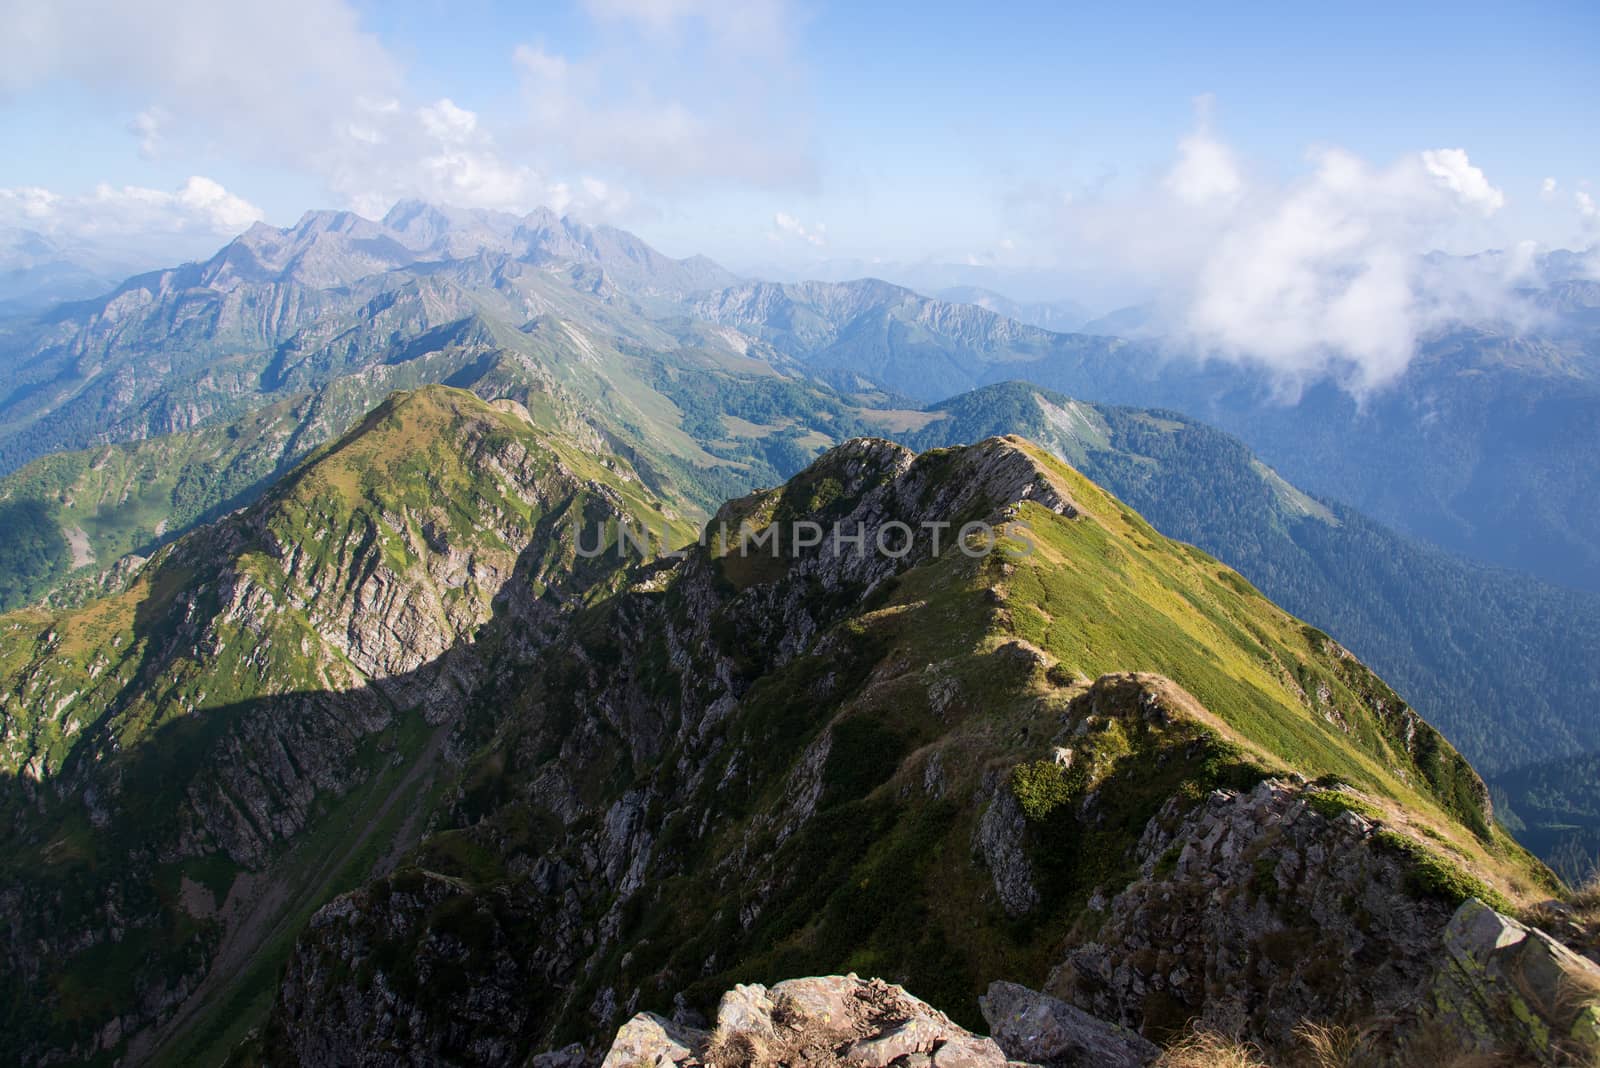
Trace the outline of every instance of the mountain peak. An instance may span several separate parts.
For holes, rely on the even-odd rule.
[[[781,486],[728,503],[697,547],[594,606],[582,629],[494,695],[503,730],[462,778],[472,784],[455,827],[406,866],[330,906],[313,921],[285,971],[273,1034],[304,1061],[360,1062],[361,1021],[386,1010],[405,1014],[424,1043],[443,1040],[469,1003],[515,1005],[495,1036],[602,1028],[637,1008],[712,1010],[706,999],[751,977],[839,973],[860,959],[972,1019],[974,997],[996,973],[1042,983],[1059,960],[1099,977],[1097,1015],[1165,1038],[1166,1015],[1251,1020],[1252,1035],[1287,1056],[1295,1023],[1327,1005],[1369,1010],[1372,978],[1354,963],[1377,951],[1399,963],[1382,977],[1384,1004],[1403,1001],[1431,972],[1450,913],[1465,895],[1505,899],[1538,893],[1534,875],[1489,821],[1481,783],[1447,744],[1349,654],[1274,606],[1210,556],[1162,536],[1108,493],[1022,438],[999,437],[919,454],[877,437],[847,440]],[[468,991],[439,994],[414,980],[441,967],[464,916],[479,948]],[[1261,996],[1252,963],[1289,938],[1323,938],[1334,968],[1301,953],[1280,959],[1285,981]],[[1218,895],[1210,871],[1225,870],[1229,926],[1178,950]],[[1036,931],[1111,931],[1119,941],[1110,966],[1092,938],[1041,947]],[[573,984],[630,993],[531,1003],[515,991]],[[381,961],[370,987],[396,1000],[342,994],[361,961]],[[1164,902],[1173,910],[1160,954],[1137,940]],[[598,914],[595,941],[561,955],[573,925]],[[1353,897],[1385,919],[1373,929],[1345,901]],[[1424,890],[1421,871],[1449,871]]]

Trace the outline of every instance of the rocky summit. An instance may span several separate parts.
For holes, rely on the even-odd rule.
[[[1335,1040],[1360,1064],[1428,1064],[1474,1054],[1549,1065],[1594,1052],[1600,973],[1546,906],[1561,884],[1499,827],[1484,782],[1442,736],[1352,654],[1198,548],[1167,539],[1125,504],[1037,445],[1016,436],[919,453],[876,437],[846,440],[779,486],[734,499],[693,525],[620,454],[548,411],[434,386],[393,396],[245,507],[180,537],[76,607],[34,607],[3,616],[5,1055],[17,1063],[583,1066],[847,1064],[863,1068],[1168,1063],[1186,1043],[1239,1041],[1272,1064],[1294,1064]]]

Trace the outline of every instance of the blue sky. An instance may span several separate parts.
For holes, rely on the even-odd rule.
[[[1453,248],[1592,244],[1600,160],[1591,112],[1600,96],[1600,5],[1186,5],[709,3],[705,0],[592,0],[569,4],[279,2],[265,10],[188,0],[103,4],[7,2],[0,56],[0,222],[199,250],[255,216],[286,224],[308,207],[352,206],[371,214],[403,194],[520,211],[544,203],[630,228],[675,254],[703,251],[736,264],[804,264],[823,259],[968,260],[1027,269],[1095,264],[1152,282],[1191,269],[1192,249],[1127,250],[1161,241],[1134,232],[1154,219],[1201,235],[1236,226],[1240,210],[1271,211],[1318,178],[1323,152],[1340,151],[1370,167],[1369,190],[1399,188],[1407,162],[1426,150],[1457,149],[1500,199],[1491,212],[1435,166],[1396,209],[1426,224],[1406,240]],[[1159,204],[1187,139],[1201,135],[1243,192],[1190,227]],[[1428,180],[1461,193],[1449,206],[1433,204]]]

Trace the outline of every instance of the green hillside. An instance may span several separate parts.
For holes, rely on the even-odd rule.
[[[1086,404],[1020,382],[977,389],[930,409],[938,418],[907,439],[918,448],[980,439],[993,434],[1018,433],[1036,440],[1127,501],[1161,531],[1202,547],[1240,571],[1277,603],[1339,638],[1415,704],[1485,771],[1494,773],[1556,750],[1576,754],[1600,745],[1600,726],[1586,712],[1600,697],[1600,598],[1491,568],[1479,567],[1398,534],[1347,507],[1308,496],[1263,465],[1238,439],[1176,413]]]
[[[358,882],[421,832],[436,794],[446,733],[492,648],[497,670],[531,654],[567,611],[607,591],[622,561],[616,554],[578,555],[579,534],[614,538],[624,516],[675,543],[693,530],[663,514],[626,463],[534,425],[525,410],[507,401],[492,407],[463,391],[432,387],[392,397],[278,483],[255,505],[161,549],[121,592],[66,611],[31,609],[0,616],[0,825],[6,845],[0,880],[12,932],[32,932],[7,952],[4,1030],[11,1055],[61,1042],[79,1058],[108,1059],[120,1040],[100,1049],[81,1043],[120,1017],[129,1036],[142,1025],[140,1006],[164,1001],[179,1007],[166,1032],[143,1031],[135,1048],[169,1042],[171,1030],[229,1026],[252,1004],[258,1014],[293,934],[318,904]]]
[[[1361,796],[1327,788],[1314,795],[1331,816],[1353,807],[1382,823],[1417,894],[1523,901],[1551,893],[1552,878],[1489,819],[1486,789],[1464,760],[1376,677],[1326,636],[1276,608],[1242,578],[1201,551],[1164,538],[1127,507],[1037,447],[1013,438],[914,456],[884,441],[856,441],[829,453],[781,488],[730,502],[709,525],[707,545],[586,611],[543,666],[498,685],[480,706],[480,746],[449,819],[395,874],[351,895],[296,950],[262,1052],[268,1063],[363,1048],[350,1034],[379,990],[422,1047],[450,1057],[480,1041],[505,1050],[545,1048],[587,1034],[608,991],[636,991],[637,1007],[668,1013],[680,990],[702,1007],[731,983],[848,971],[893,977],[968,1020],[983,984],[997,974],[1040,985],[1062,950],[1094,930],[1090,900],[1137,877],[1132,847],[1165,805],[1184,813],[1218,788],[1246,789],[1272,776],[1354,784]],[[897,522],[922,532],[903,561],[805,545],[790,523],[809,521],[875,536]],[[996,551],[968,553],[954,531],[983,519],[1003,534]],[[515,998],[515,1007],[486,1020],[470,1007]],[[925,523],[953,524],[936,553]],[[569,938],[579,917],[595,934],[578,947]],[[1026,814],[991,825],[1011,797]],[[1054,746],[1072,748],[1068,770],[1051,761]]]

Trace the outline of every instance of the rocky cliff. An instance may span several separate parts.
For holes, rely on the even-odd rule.
[[[1483,1011],[1468,1018],[1447,1015],[1466,1006],[1442,995],[1427,1028],[1416,1029],[1417,1012],[1409,1010],[1409,1032],[1384,1017],[1381,1027],[1356,1032],[1312,1024],[1298,1028],[1293,1048],[1269,1056],[1240,1029],[1223,1032],[1197,1022],[1185,1039],[1165,1051],[1130,1030],[1099,1019],[1066,1002],[1012,982],[996,981],[979,1000],[989,1037],[970,1032],[899,986],[853,974],[787,980],[772,987],[739,984],[721,996],[712,1022],[680,1012],[669,1018],[648,1012],[637,1014],[619,1029],[606,1048],[574,1044],[529,1059],[536,1068],[575,1068],[598,1060],[602,1068],[756,1068],[800,1064],[847,1068],[1146,1068],[1266,1068],[1270,1064],[1375,1068],[1379,1066],[1537,1063],[1592,1064],[1596,1007],[1557,1009],[1553,998],[1562,981],[1590,982],[1593,963],[1561,959],[1562,951],[1473,899],[1460,907],[1446,936],[1450,956],[1438,978]],[[1509,968],[1523,968],[1516,991],[1503,986]],[[1540,1031],[1552,1020],[1571,1025],[1568,1031]]]
[[[1554,883],[1493,825],[1482,783],[1443,740],[1343,649],[1284,614],[1206,554],[1167,540],[1082,477],[1021,440],[995,440],[921,455],[871,439],[837,448],[783,487],[729,503],[686,554],[633,570],[624,588],[586,608],[532,666],[492,680],[469,727],[479,746],[434,833],[394,871],[318,912],[295,949],[256,1054],[274,1063],[402,1064],[420,1060],[512,1065],[573,1040],[587,1045],[641,1009],[684,1021],[711,1011],[727,986],[849,970],[883,976],[934,1000],[963,1029],[980,1026],[980,997],[995,978],[1020,981],[1162,1043],[1194,1019],[1246,1031],[1268,1050],[1290,1051],[1303,1020],[1354,1028],[1412,998],[1434,971],[1452,910],[1475,894],[1510,905],[1549,895]],[[903,1054],[937,1056],[940,1041],[917,1039]]]
[[[398,394],[247,508],[164,547],[114,594],[75,609],[0,616],[4,656],[6,1053],[25,1063],[483,1064],[578,1068],[623,1024],[623,1056],[711,1064],[817,1059],[866,1064],[1143,1063],[1192,1025],[1245,1034],[1272,1057],[1297,1055],[1303,1023],[1380,1036],[1383,1057],[1444,1041],[1551,1060],[1587,1036],[1586,963],[1503,914],[1550,895],[1556,884],[1494,825],[1483,784],[1450,745],[1342,647],[1281,611],[1212,557],[1162,536],[1113,497],[1028,442],[1008,437],[919,455],[877,438],[844,443],[782,486],[728,502],[696,533],[665,515],[626,461],[458,390]],[[786,979],[856,971],[885,981]],[[1463,908],[1490,901],[1498,928]]]
[[[578,537],[614,538],[618,522],[647,523],[657,537],[671,528],[621,461],[596,459],[581,445],[535,429],[515,406],[491,407],[460,391],[436,388],[394,397],[250,507],[157,553],[117,594],[66,612],[31,610],[0,617],[0,757],[5,774],[0,826],[8,849],[0,880],[5,909],[6,1046],[18,1060],[44,1062],[149,1053],[208,1016],[227,1022],[229,998],[270,979],[292,933],[316,905],[380,867],[422,831],[450,751],[449,734],[490,663],[504,670],[548,641],[564,617],[602,589],[623,563],[613,555],[580,556]]]

